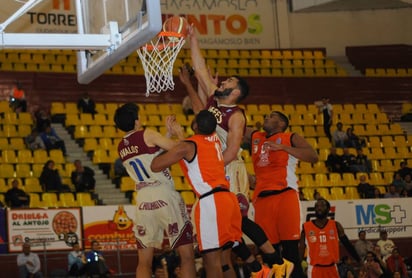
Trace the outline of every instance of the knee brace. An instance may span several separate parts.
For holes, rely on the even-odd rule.
[[[268,239],[262,228],[257,224],[251,220],[247,217],[242,217],[242,231],[259,247],[263,245]]]

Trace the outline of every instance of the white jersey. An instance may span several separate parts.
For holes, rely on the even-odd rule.
[[[159,185],[161,184],[170,185],[172,190],[174,187],[174,183],[171,175],[169,169],[166,169],[161,172],[152,172],[150,166],[153,158],[159,154],[161,150],[159,147],[151,147],[147,146],[143,138],[144,130],[140,130],[126,135],[122,139],[118,146],[118,152],[123,164],[129,175],[136,183],[136,191],[146,186]]]

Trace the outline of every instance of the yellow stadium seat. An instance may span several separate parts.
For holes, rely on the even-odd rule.
[[[314,170],[311,163],[300,161],[297,169],[298,173],[305,174],[311,174],[316,172]]]
[[[302,187],[316,187],[317,185],[314,180],[312,176],[312,174],[301,174],[299,180],[299,186]]]
[[[77,106],[77,103],[71,102],[66,102],[65,104],[65,108],[66,114],[74,114],[79,113]]]
[[[36,178],[40,177],[42,171],[44,166],[44,164],[37,163],[33,163],[31,166],[32,172],[32,176]]]
[[[67,161],[66,160],[61,149],[53,149],[49,151],[49,158],[52,160],[57,164],[63,164]]]
[[[103,128],[103,132],[106,138],[107,137],[114,138],[118,137],[117,134],[116,128],[113,126],[104,126]]]
[[[384,136],[381,137],[382,146],[385,147],[394,147],[394,144],[392,136],[388,135]]]
[[[107,119],[105,114],[95,114],[94,117],[94,124],[103,126],[106,125],[112,125],[113,123],[114,122],[110,121]]]
[[[43,190],[41,186],[38,178],[32,177],[27,177],[29,178],[25,178],[24,183],[24,187],[26,192],[31,193],[35,192],[33,193],[39,192],[37,193],[43,192]]]
[[[370,185],[371,184],[376,186],[385,185],[385,182],[381,174],[382,173],[374,172],[373,172],[369,174]]]
[[[26,148],[26,145],[23,138],[19,137],[13,137],[9,139],[10,143],[10,148],[14,149],[15,150],[21,150]],[[7,140],[7,138],[2,138],[5,139]]]
[[[359,192],[358,194],[357,187],[345,187],[345,195],[346,195],[348,199],[360,199]]]
[[[313,196],[314,192],[315,189],[312,187],[306,187],[301,189],[304,195],[307,200],[313,200]]]
[[[66,127],[71,126],[75,126],[80,125],[82,124],[79,118],[79,114],[75,113],[71,114],[66,114],[65,119],[65,125]]]
[[[93,136],[89,136],[89,131],[87,126],[83,125],[76,125],[75,128],[74,133],[74,137],[75,139],[79,139],[89,137],[95,137]]]
[[[330,195],[333,201],[334,200],[343,200],[348,199],[348,197],[344,192],[343,187],[332,187],[330,190]]]
[[[42,203],[39,193],[29,193],[30,202],[29,205],[30,208],[37,208],[44,207],[43,201]]]
[[[48,154],[46,150],[42,149],[37,149],[33,151],[33,163],[44,164],[49,160]]]
[[[17,159],[18,163],[33,163],[33,158],[32,151],[28,149],[21,149],[17,151]]]
[[[87,137],[93,137],[98,138],[103,137],[105,136],[100,125],[92,125],[88,127],[90,128],[89,129]]]
[[[73,193],[69,192],[64,192],[66,193],[60,193],[59,196],[59,205],[62,207],[77,207],[78,205],[77,201],[76,201]]]
[[[79,118],[79,119],[83,126],[84,125],[93,125],[95,124],[94,119],[92,114],[88,113],[80,113]]]
[[[49,192],[45,192],[43,193],[41,198],[44,206],[51,207],[58,207],[59,205],[58,197],[56,193]]]
[[[329,176],[329,181],[330,185],[334,187],[339,186],[343,186],[345,185],[343,180],[341,174],[337,173],[330,173]]]
[[[385,159],[385,154],[383,152],[382,148],[378,147],[374,148],[370,148],[369,160],[370,159],[377,159],[375,160]]]
[[[92,206],[96,205],[95,201],[92,198],[90,193],[83,192],[80,192],[76,193],[76,199],[79,206]]]
[[[115,160],[111,160],[109,155],[107,151],[108,150],[99,149],[95,149],[93,153],[93,159],[92,157],[93,163],[98,163],[96,164],[103,163],[113,163],[114,161]]]
[[[11,180],[11,178],[15,177],[15,173],[14,168],[12,164],[6,164],[2,163],[1,165],[0,163],[0,178],[7,178]]]
[[[12,124],[5,124],[7,125],[3,125],[3,133],[5,137],[19,137],[16,125]]]
[[[389,159],[381,159],[380,162],[380,172],[394,172],[398,170],[398,165],[393,165],[392,161]]]
[[[31,168],[30,164],[23,163],[19,163],[15,165],[16,171],[16,177],[23,178],[27,178],[32,176],[31,172]]]
[[[181,191],[180,193],[186,205],[193,205],[195,203],[196,199],[194,193],[191,191]]]
[[[17,131],[17,135],[18,137],[22,137],[22,138],[26,137],[31,134],[32,130],[32,129],[31,125],[19,125]]]
[[[356,186],[358,183],[355,179],[354,175],[351,173],[343,173],[342,176],[342,178],[344,186]]]
[[[24,125],[33,125],[33,120],[32,115],[28,112],[20,112],[18,115],[18,123]]]
[[[18,125],[18,121],[17,114],[18,113],[12,112],[8,113],[5,113],[3,117],[4,124],[9,125]]]
[[[322,136],[318,138],[318,147],[321,148],[330,149],[332,147],[331,143],[327,137],[323,136]]]
[[[52,115],[61,114],[65,114],[66,111],[65,110],[64,103],[62,102],[52,102],[51,105],[50,114]]]
[[[98,146],[97,139],[95,138],[85,138],[84,141],[83,150],[87,152],[87,151],[91,151],[97,148]]]
[[[0,178],[0,193],[5,193],[11,188],[9,187],[8,187],[6,183],[4,178]]]
[[[322,173],[318,173],[314,175],[316,176],[315,177],[314,182],[316,187],[326,187],[330,186],[330,183],[326,174]]]
[[[125,177],[121,177],[120,188],[121,191],[124,192],[131,191],[135,191],[136,189],[136,184],[134,180],[131,177],[127,176],[123,176]]]
[[[322,196],[320,197],[322,197],[326,199],[332,199],[331,195],[330,194],[329,188],[323,187],[318,187],[314,189]]]

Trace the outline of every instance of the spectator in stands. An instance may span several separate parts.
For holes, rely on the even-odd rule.
[[[407,190],[408,196],[412,196],[412,174],[408,174],[404,176],[405,188],[406,192]]]
[[[356,276],[356,272],[353,264],[353,260],[351,257],[347,256],[342,256],[342,257],[339,263],[338,262],[338,267],[339,277],[346,278],[350,277],[354,277]]]
[[[332,143],[332,138],[330,130],[332,124],[333,116],[333,108],[328,97],[323,97],[319,103],[317,102],[314,103],[318,106],[319,112],[319,114],[323,113],[323,123],[324,131],[326,135]]]
[[[10,95],[10,107],[12,108],[14,112],[26,112],[27,110],[27,103],[26,99],[25,92],[23,89],[22,85],[18,80],[13,88]]]
[[[366,258],[367,252],[372,251],[373,251],[374,244],[371,241],[367,240],[366,239],[366,233],[364,230],[360,230],[358,234],[359,239],[355,242],[354,246],[358,254],[363,261]]]
[[[86,269],[86,273],[92,277],[96,277],[92,275],[98,275],[98,277],[107,277],[111,273],[110,272],[103,254],[100,250],[101,248],[99,242],[95,240],[91,242],[91,249],[86,255],[86,262],[87,260]]]
[[[359,196],[363,199],[374,198],[375,194],[375,187],[371,185],[367,182],[367,177],[366,175],[362,175],[359,177],[359,181],[360,181],[357,187],[357,192],[358,190]]]
[[[83,113],[96,114],[97,112],[95,109],[95,102],[92,100],[87,92],[85,92],[82,97],[78,100],[77,106],[80,112]]]
[[[17,264],[19,271],[19,277],[22,278],[28,278],[26,277],[35,278],[42,278],[43,276],[42,272],[41,271],[41,263],[39,257],[36,253],[32,253],[31,250],[31,246],[29,242],[25,242],[23,245],[22,250],[23,248],[23,253],[22,253],[17,256]]]
[[[378,198],[383,198],[383,194],[381,192],[379,188],[375,187],[374,192],[373,198],[377,199],[376,198],[380,199]]]
[[[386,264],[387,268],[389,274],[393,275],[394,272],[398,272],[400,273],[402,278],[408,278],[408,273],[406,265],[402,257],[403,256],[400,256],[398,248],[394,247],[396,248],[393,248],[392,253],[386,260]]]
[[[73,249],[68,255],[68,274],[71,276],[77,276],[75,277],[81,276],[85,273],[86,269],[85,268],[87,261],[85,255],[80,249],[80,245],[77,242],[73,244]]]
[[[388,190],[388,192],[383,196],[386,198],[399,198],[400,196],[398,192],[396,190],[396,186],[392,184],[390,184]]]
[[[392,254],[392,250],[396,247],[395,246],[394,242],[390,239],[388,239],[388,234],[386,230],[381,230],[380,233],[380,238],[377,242],[376,245],[380,247],[380,252],[384,260]]]
[[[35,115],[36,127],[37,131],[40,133],[44,131],[45,127],[50,126],[51,124],[51,119],[48,113],[43,109],[39,109],[41,110],[36,111]]]
[[[43,170],[41,174],[39,179],[44,191],[49,192],[66,192],[70,191],[70,189],[67,185],[63,184],[60,176],[57,169],[55,169],[55,164],[53,160],[48,160],[43,167]]]
[[[395,186],[395,189],[397,193],[399,193],[404,189],[406,189],[406,185],[404,180],[399,172],[395,172],[392,183],[391,184]]]
[[[347,128],[346,135],[347,135],[347,139],[345,143],[345,146],[349,148],[354,148],[358,149],[366,146],[366,141],[354,133],[354,129],[352,128]]]
[[[336,172],[341,173],[343,172],[342,163],[342,159],[340,155],[338,155],[335,147],[332,147],[330,150],[330,154],[329,154],[325,163],[327,168],[328,168],[329,172]]]
[[[366,277],[371,278],[376,278],[380,277],[383,273],[383,271],[380,265],[377,261],[376,256],[373,252],[369,251],[371,252],[367,252],[366,259],[364,263],[364,267],[367,274]]]
[[[408,167],[407,162],[405,161],[401,161],[400,164],[400,169],[396,172],[400,173],[401,177],[403,178],[406,176],[404,175],[411,174],[412,176],[412,169]]]
[[[342,164],[342,168],[343,172],[357,173],[357,170],[355,166],[356,162],[356,157],[352,154],[350,152],[348,148],[344,148],[343,150],[343,154],[341,157]]]
[[[25,140],[27,147],[33,151],[37,149],[46,149],[46,147],[37,129],[34,128],[31,133],[31,134],[26,137]]]
[[[359,148],[355,151],[357,152],[357,156],[355,157],[355,161],[353,166],[352,167],[353,173],[362,172],[370,173],[372,169],[370,160],[368,158],[363,152],[363,148]]]
[[[373,253],[375,254],[375,258],[376,262],[378,262],[383,272],[386,272],[386,268],[387,269],[384,256],[383,256],[381,251],[381,247],[376,244],[375,244],[373,248]]]
[[[7,205],[11,208],[15,208],[28,207],[29,205],[29,196],[22,190],[18,188],[19,186],[19,182],[17,179],[13,179],[12,184],[12,188],[8,190],[5,194],[5,200]]]
[[[89,167],[85,166],[83,166],[81,161],[79,160],[75,160],[74,163],[75,168],[73,172],[72,170],[71,176],[71,180],[76,189],[76,192],[85,192],[94,191],[95,185],[94,171]]]
[[[343,129],[343,124],[340,122],[338,122],[336,126],[338,128],[333,132],[332,139],[332,145],[337,148],[341,148],[345,147],[345,144],[347,140],[347,135],[345,131]]]
[[[65,143],[57,134],[53,128],[49,125],[47,125],[44,130],[40,135],[45,145],[47,150],[49,151],[53,149],[61,149],[61,150],[65,156],[67,155],[66,150]]]
[[[120,186],[122,176],[123,177],[128,176],[128,174],[125,168],[121,159],[119,158],[117,158],[114,163],[113,168],[114,166],[114,178],[113,182],[115,183],[117,188],[121,187]]]

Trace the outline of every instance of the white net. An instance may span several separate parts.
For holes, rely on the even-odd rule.
[[[169,90],[174,90],[173,71],[173,66],[178,54],[185,42],[185,37],[178,33],[164,32],[160,32],[156,37],[137,50],[138,55],[141,60],[145,72],[146,86],[146,96],[150,96],[150,93],[156,92],[158,93]]]

